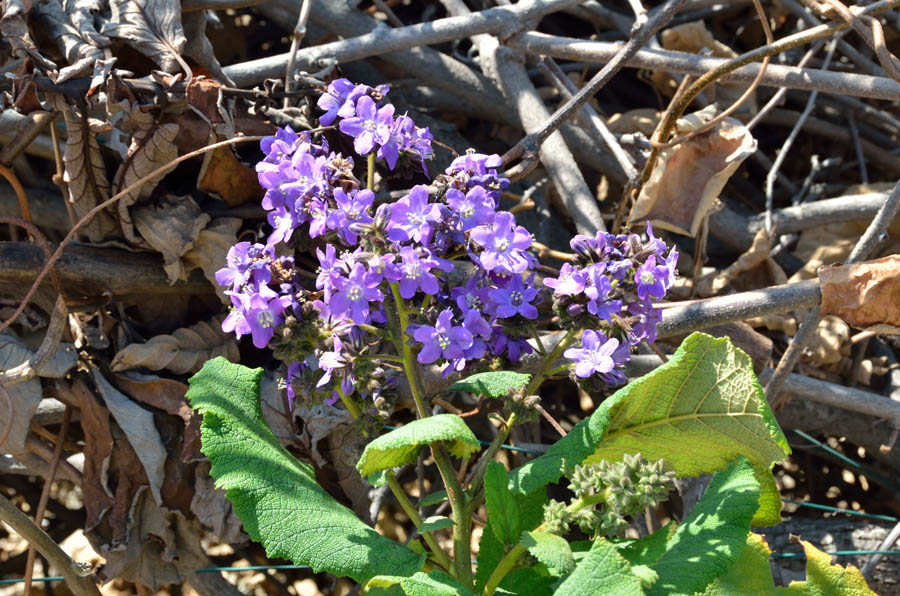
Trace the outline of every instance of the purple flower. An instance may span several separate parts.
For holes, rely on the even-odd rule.
[[[649,343],[655,342],[657,335],[657,325],[661,317],[661,310],[653,308],[648,301],[630,303],[627,307],[627,312],[631,315],[636,317],[637,321],[632,324],[628,342],[635,345],[645,340]]]
[[[325,373],[315,386],[322,387],[331,381],[332,375],[335,370],[343,369],[347,363],[342,354],[342,342],[338,336],[334,334],[333,339],[333,350],[322,354],[319,360],[318,368],[325,371]]]
[[[356,245],[358,238],[357,233],[350,229],[350,225],[357,222],[367,224],[372,223],[373,219],[368,213],[368,209],[374,202],[374,193],[367,189],[351,191],[349,196],[341,187],[335,187],[333,193],[338,209],[331,211],[329,215],[328,227],[336,230],[339,237],[348,245]]]
[[[517,363],[522,355],[532,353],[533,349],[526,339],[522,338],[514,339],[505,335],[501,327],[495,327],[495,338],[492,345],[492,351],[498,355],[502,355],[505,351],[509,360],[513,363]]]
[[[317,198],[311,200],[305,205],[305,210],[310,219],[309,236],[313,238],[323,235],[328,231],[328,219],[330,211],[326,202]]]
[[[570,263],[564,263],[561,269],[558,278],[546,278],[542,281],[544,285],[553,289],[555,295],[574,296],[585,290],[585,278],[581,270],[572,266]]]
[[[338,114],[338,112],[347,100],[348,96],[354,89],[355,85],[346,78],[341,78],[331,82],[328,87],[327,92],[320,97],[317,103],[318,107],[327,112],[319,118],[320,125],[327,126],[332,125]]]
[[[223,320],[222,329],[226,332],[234,332],[238,339],[246,334],[251,334],[254,346],[258,348],[265,348],[273,336],[275,327],[283,322],[282,313],[285,307],[290,304],[290,296],[278,296],[270,290],[264,288],[265,297],[262,292],[249,295],[232,293],[231,298],[235,309]]]
[[[270,163],[277,163],[288,158],[295,150],[301,140],[308,140],[308,134],[297,135],[289,125],[282,129],[278,129],[274,136],[268,136],[262,139],[259,146],[266,155],[264,161]]]
[[[227,267],[216,271],[216,277],[217,283],[222,286],[230,286],[235,289],[252,282],[256,286],[267,284],[271,279],[271,272],[268,265],[274,257],[274,247],[258,244],[251,244],[247,242],[239,242],[230,248],[226,258]]]
[[[273,232],[267,237],[267,245],[272,246],[280,242],[289,242],[294,230],[302,223],[298,214],[293,210],[282,205],[275,208],[268,213],[267,218],[269,223],[273,228]]]
[[[340,275],[341,260],[336,257],[336,248],[331,244],[327,244],[324,253],[319,248],[315,248],[320,265],[317,271],[316,288],[323,290],[323,297],[326,302],[329,301],[337,279]]]
[[[402,198],[392,205],[390,222],[387,233],[388,238],[396,242],[412,241],[423,243],[430,234],[435,223],[441,220],[440,206],[428,202],[428,187],[424,185],[417,185],[411,189],[410,194]]]
[[[444,309],[439,315],[435,326],[420,326],[413,332],[413,338],[424,345],[416,358],[420,364],[428,364],[434,362],[442,357],[451,360],[463,357],[465,350],[472,346],[473,340],[471,332],[461,326],[452,326],[452,310]]]
[[[306,362],[300,362],[294,361],[289,364],[286,376],[285,377],[286,391],[289,402],[289,408],[293,410],[293,402],[296,396],[292,383],[294,378],[299,377],[302,372],[310,368]]]
[[[635,273],[634,280],[637,286],[637,294],[639,299],[643,301],[648,299],[648,297],[661,298],[665,296],[670,273],[669,268],[665,265],[656,265],[656,256],[650,255],[645,262]]]
[[[600,319],[609,321],[613,315],[620,312],[622,305],[622,300],[607,300],[612,290],[612,283],[605,273],[608,263],[602,262],[592,265],[584,270],[586,281],[584,292],[588,299],[587,308],[588,312]]]
[[[479,226],[470,232],[470,238],[484,249],[478,258],[483,268],[488,271],[498,269],[507,273],[522,273],[528,268],[529,262],[525,252],[532,244],[532,237],[523,226],[516,226],[514,216],[508,212],[501,211],[495,214],[492,226]]]
[[[381,146],[378,151],[378,157],[385,159],[390,169],[393,170],[399,157],[400,151],[408,147],[408,130],[412,123],[412,119],[405,114],[396,118],[392,124],[388,138]]]
[[[330,313],[334,316],[349,313],[351,319],[357,323],[366,322],[370,312],[369,301],[382,302],[384,298],[383,294],[377,287],[380,282],[380,276],[367,272],[363,264],[356,262],[348,277],[339,276],[335,281],[336,290],[333,294],[328,305]]]
[[[365,155],[369,153],[378,145],[382,145],[387,142],[390,135],[394,109],[393,104],[388,104],[377,110],[373,100],[368,95],[364,95],[357,100],[356,107],[357,117],[343,119],[339,125],[341,132],[355,138],[353,147],[358,155]]]
[[[446,191],[446,200],[450,208],[459,218],[462,225],[462,231],[467,231],[477,226],[491,223],[494,215],[493,201],[482,187],[476,185],[464,195],[461,191],[451,188]]]
[[[399,289],[401,296],[405,299],[411,299],[420,288],[425,294],[432,295],[438,294],[439,286],[436,276],[429,271],[438,266],[439,262],[428,255],[424,258],[420,257],[415,248],[406,245],[400,251],[402,262],[399,266],[402,277],[399,282]]]
[[[581,348],[571,348],[564,351],[564,356],[575,361],[575,375],[581,378],[586,378],[596,373],[603,374],[612,372],[616,363],[613,356],[619,346],[619,341],[614,338],[607,338],[603,333],[592,330],[586,330],[582,337]]]
[[[490,290],[489,294],[491,301],[497,305],[495,313],[498,318],[508,318],[519,314],[528,319],[536,319],[538,314],[536,307],[531,303],[539,292],[537,288],[529,287],[524,287],[521,276],[515,275],[505,287]]]

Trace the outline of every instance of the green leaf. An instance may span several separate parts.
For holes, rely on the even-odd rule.
[[[531,379],[532,375],[508,371],[477,373],[453,384],[449,390],[470,392],[492,398],[499,398],[507,395],[511,389],[519,389],[525,387]]]
[[[838,565],[831,565],[831,555],[821,551],[808,542],[800,540],[807,558],[806,572],[807,578],[804,582],[792,582],[784,591],[785,596],[828,596],[832,595],[849,596],[877,596],[868,586],[864,577],[856,567],[849,565],[845,568]]]
[[[442,489],[426,495],[420,500],[418,507],[425,507],[435,505],[447,500],[448,496],[445,489]]]
[[[422,524],[417,530],[421,533],[430,532],[453,527],[454,523],[449,517],[443,516],[432,516],[425,519]]]
[[[669,541],[666,552],[652,567],[659,574],[659,580],[648,592],[648,596],[689,596],[704,589],[718,577],[726,574],[743,550],[751,521],[758,507],[760,488],[751,463],[745,458],[741,458],[726,469],[715,474],[703,497],[691,511]]]
[[[433,570],[427,574],[420,572],[411,577],[391,576],[379,576],[371,579],[365,586],[364,593],[373,593],[373,588],[387,588],[398,584],[407,596],[474,596],[470,590],[454,578],[440,570]]]
[[[645,594],[640,579],[631,572],[629,564],[619,553],[614,545],[602,538],[597,538],[586,556],[569,576],[554,592],[554,596],[641,596]]]
[[[563,462],[570,468],[578,464],[621,460],[625,453],[639,453],[647,460],[663,459],[680,476],[695,476],[720,470],[742,455],[753,464],[756,477],[761,486],[760,506],[753,523],[760,526],[772,525],[780,521],[780,499],[770,468],[791,451],[770,409],[753,370],[750,358],[726,338],[717,339],[703,333],[695,333],[686,338],[668,362],[607,398],[589,419],[582,421],[544,455],[511,472],[512,485],[519,491],[528,492],[559,479]]]
[[[216,487],[227,489],[226,495],[251,538],[264,544],[269,558],[285,558],[295,563],[308,565],[316,572],[326,571],[336,575],[349,577],[361,583],[379,574],[396,573],[411,575],[422,567],[425,558],[382,536],[365,524],[350,510],[340,504],[317,484],[312,467],[300,462],[283,448],[266,425],[260,409],[259,394],[262,369],[248,369],[219,357],[207,362],[201,371],[191,378],[187,396],[192,406],[203,415],[201,428],[202,450],[212,462],[210,473],[216,480]]]
[[[547,532],[534,531],[522,534],[520,543],[528,549],[529,553],[546,566],[557,578],[571,573],[575,566],[574,556],[568,543],[564,538]]]
[[[745,545],[738,558],[730,568],[727,573],[717,578],[701,593],[695,596],[731,596],[735,594],[752,594],[756,596],[773,596],[787,591],[783,589],[776,589],[772,576],[769,560],[771,552],[762,536],[751,532],[747,534]]]
[[[530,596],[549,596],[553,591],[552,587],[559,579],[540,574],[533,568],[517,568],[508,573],[501,582],[501,587],[514,593]],[[506,546],[498,540],[492,526],[492,519],[488,516],[487,527],[483,530],[479,544],[478,565],[476,572],[476,592],[480,593],[490,575],[498,565],[506,550]],[[547,502],[546,491],[539,490],[529,494],[512,493],[513,500],[519,513],[521,529],[528,530],[536,528],[543,520],[543,505]]]
[[[382,470],[396,467],[415,462],[421,449],[432,442],[442,441],[446,442],[450,453],[457,457],[467,457],[480,448],[480,444],[463,419],[453,414],[440,414],[411,422],[375,439],[366,446],[357,466],[361,474],[366,475]]]
[[[518,543],[520,532],[519,513],[508,486],[509,482],[508,475],[504,465],[496,461],[492,461],[488,465],[484,479],[485,499],[488,517],[492,522],[491,527],[498,539],[505,545]]]
[[[631,541],[624,544],[615,544],[620,553],[632,566],[641,565],[652,565],[658,561],[665,551],[669,540],[673,535],[676,529],[676,524],[672,523],[668,523],[667,525],[659,529],[652,534],[643,538]]]

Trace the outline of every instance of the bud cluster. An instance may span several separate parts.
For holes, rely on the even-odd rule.
[[[675,473],[664,471],[664,461],[647,462],[638,454],[632,455],[625,454],[622,462],[611,464],[605,460],[597,464],[576,466],[571,476],[569,487],[575,494],[571,505],[553,500],[544,507],[544,523],[549,532],[565,535],[573,524],[592,537],[600,535],[609,537],[622,536],[629,525],[627,519],[665,500],[674,486]]]

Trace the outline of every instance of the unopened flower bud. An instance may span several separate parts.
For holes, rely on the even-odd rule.
[[[387,203],[379,205],[375,213],[373,225],[374,229],[382,233],[386,231],[387,225],[391,217],[391,205]]]
[[[367,223],[359,222],[353,222],[348,226],[349,230],[356,234],[361,235],[368,235],[373,233],[374,229],[372,225]]]

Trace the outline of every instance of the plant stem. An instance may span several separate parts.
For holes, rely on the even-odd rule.
[[[424,404],[424,400],[419,383],[418,365],[413,356],[413,352],[407,338],[408,316],[403,298],[400,294],[397,283],[391,283],[390,286],[394,300],[400,327],[397,341],[400,345],[395,347],[402,353],[402,361],[415,403],[419,418],[427,418],[427,412]]]
[[[339,383],[335,388],[335,389],[344,405],[355,421],[360,417],[360,411],[358,406],[352,399],[345,395],[340,386]]]
[[[375,157],[375,153],[374,150],[368,154],[367,159],[367,189],[374,190]]]
[[[440,547],[431,533],[427,532],[421,532],[420,528],[423,524],[423,520],[407,497],[402,487],[396,479],[393,471],[390,471],[387,476],[388,484],[391,490],[401,507],[408,516],[422,536],[425,541],[428,545],[437,561],[446,571],[450,572],[453,567],[453,563],[446,554]]]
[[[466,495],[453,469],[449,456],[440,442],[431,443],[432,454],[443,479],[453,513],[454,529],[453,533],[454,551],[454,564],[453,575],[471,589],[474,589],[472,578],[471,553],[471,519],[466,506]]]
[[[488,465],[492,461],[504,442],[507,438],[512,428],[516,422],[516,414],[512,412],[505,423],[498,431],[496,435],[487,449],[484,456],[473,474],[469,487],[469,495],[475,495],[479,489]]]
[[[554,348],[550,354],[545,359],[538,373],[536,373],[528,385],[525,390],[525,395],[535,395],[540,385],[548,374],[548,369],[562,354],[565,349],[569,346],[571,341],[578,331],[577,329],[570,329],[558,344]]]

